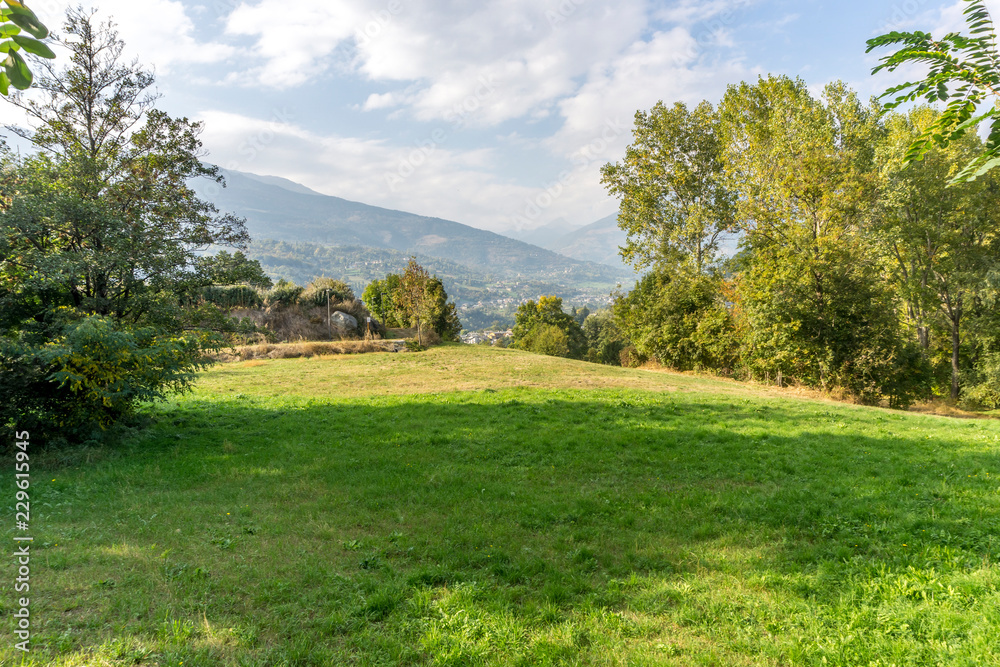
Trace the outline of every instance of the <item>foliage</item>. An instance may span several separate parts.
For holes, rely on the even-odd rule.
[[[20,51],[42,58],[49,59],[55,58],[55,53],[42,40],[49,36],[49,31],[31,10],[18,0],[3,0],[4,7],[0,10],[0,52],[7,54],[2,63],[3,69],[0,73],[0,94],[7,96],[11,85],[18,90],[27,90],[33,82],[33,74]]]
[[[239,255],[207,260],[201,254],[213,246],[242,246],[248,241],[243,220],[221,214],[196,196],[187,183],[201,175],[220,180],[217,169],[201,164],[200,124],[170,117],[154,108],[153,77],[136,65],[120,63],[123,45],[110,26],[94,27],[91,16],[76,8],[67,14],[69,65],[61,73],[44,64],[47,75],[35,81],[39,94],[30,100],[16,95],[10,99],[33,119],[34,129],[14,129],[39,151],[21,159],[4,152],[0,175],[0,330],[10,367],[36,373],[15,416],[26,420],[49,416],[52,437],[62,428],[82,428],[86,419],[104,427],[140,402],[184,388],[199,359],[198,347],[217,343],[206,335],[189,334],[195,330],[238,327],[218,307],[191,296],[217,278],[236,275],[261,280],[260,266]],[[54,393],[74,406],[72,414],[29,408],[31,394],[45,405]]]
[[[520,305],[515,315],[512,340],[510,347],[539,353],[578,359],[584,358],[587,352],[587,340],[582,329],[573,316],[563,311],[561,298],[554,296],[541,296],[537,302],[529,301]]]
[[[886,118],[887,136],[880,155],[883,180],[881,196],[882,212],[878,219],[877,229],[893,270],[891,275],[907,305],[908,318],[916,329],[921,346],[931,354],[938,348],[944,352],[950,366],[950,396],[958,400],[961,389],[960,379],[967,369],[963,368],[963,351],[972,348],[965,335],[978,299],[986,292],[996,293],[998,289],[987,285],[983,277],[1000,269],[1000,240],[995,236],[1000,223],[1000,178],[990,173],[972,182],[962,182],[946,187],[946,183],[965,163],[982,150],[980,139],[972,134],[952,140],[943,146],[928,147],[919,162],[908,164],[904,155],[905,147],[940,120],[942,113],[927,107],[918,107],[905,115],[891,114]],[[942,341],[933,341],[931,333],[940,328]]]
[[[168,394],[188,390],[194,380],[194,371],[204,366],[203,351],[208,343],[194,335],[177,336],[164,334],[153,328],[123,329],[111,319],[97,316],[77,317],[69,308],[57,312],[44,337],[28,333],[15,338],[0,338],[0,374],[3,378],[5,400],[0,410],[0,427],[15,423],[20,430],[44,425],[52,437],[58,433],[79,433],[95,426],[106,428],[133,412],[140,403],[163,398]]]
[[[365,289],[362,297],[366,306],[377,319],[389,327],[401,327],[420,326],[421,321],[445,341],[457,341],[462,328],[454,302],[449,302],[443,283],[438,277],[432,276],[412,258],[403,274],[391,274],[380,280],[374,280]]]
[[[348,301],[353,301],[355,297],[353,290],[343,281],[325,277],[315,279],[307,286],[299,297],[299,304],[306,306],[326,306],[328,299],[333,303]]]
[[[898,51],[880,59],[881,63],[873,69],[873,74],[886,70],[891,72],[902,66],[917,64],[930,66],[928,74],[919,81],[905,83],[887,90],[881,97],[896,97],[884,105],[887,110],[922,99],[930,103],[945,102],[946,108],[913,139],[904,157],[905,164],[921,160],[933,146],[944,147],[989,121],[989,134],[986,144],[949,182],[955,184],[971,181],[1000,165],[1000,53],[997,49],[995,27],[983,0],[965,0],[968,7],[963,11],[970,36],[952,32],[939,40],[924,32],[891,32],[868,41],[868,52],[886,46],[903,45]]]
[[[724,305],[719,298],[720,288],[719,277],[678,271],[671,274],[661,270],[646,274],[629,294],[620,296],[614,306],[614,320],[621,332],[632,344],[641,356],[656,359],[659,363],[678,370],[713,369],[732,369],[735,362],[736,346],[732,322]]]
[[[994,352],[984,356],[976,366],[962,391],[961,397],[963,405],[969,408],[977,410],[995,410],[1000,409],[1000,353]]]
[[[614,318],[614,312],[610,309],[604,309],[588,315],[581,326],[588,343],[587,361],[611,365],[621,365],[621,352],[629,344],[627,338],[620,330]]]
[[[273,286],[272,281],[263,270],[258,260],[250,260],[240,251],[231,254],[227,251],[223,250],[214,255],[199,257],[195,263],[195,271],[211,285],[246,285],[254,288],[269,289]]]
[[[280,280],[272,289],[268,291],[264,298],[264,306],[269,307],[288,308],[297,305],[301,296],[305,290],[305,288],[285,280]]]
[[[264,297],[258,289],[245,285],[211,285],[200,289],[195,294],[197,298],[226,310],[243,309],[256,309],[264,307]]]
[[[652,266],[674,267],[679,264],[691,265],[693,271],[700,272],[713,262],[721,237],[735,227],[735,198],[724,182],[718,114],[708,102],[702,102],[692,112],[681,102],[669,108],[659,101],[648,113],[640,111],[635,115],[634,143],[628,147],[623,163],[607,164],[602,169],[602,180],[611,195],[620,197],[619,225],[629,236],[621,255],[639,270]]]

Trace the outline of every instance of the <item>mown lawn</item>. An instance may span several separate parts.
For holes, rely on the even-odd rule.
[[[447,346],[424,353],[260,362],[220,366],[206,373],[195,393],[149,409],[153,424],[115,448],[84,447],[35,455],[32,494],[35,559],[32,566],[33,664],[42,665],[857,665],[1000,665],[1000,421],[962,420],[816,401],[693,377],[601,367],[501,350]],[[11,626],[14,569],[8,566],[0,602]],[[0,652],[4,664],[22,664],[9,631]]]

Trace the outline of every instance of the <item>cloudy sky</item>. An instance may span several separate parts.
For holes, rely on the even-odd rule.
[[[771,72],[799,76],[816,88],[840,78],[867,96],[881,91],[893,80],[868,75],[877,56],[864,54],[866,39],[892,29],[943,31],[962,27],[960,0],[531,0],[103,0],[83,3],[114,19],[130,53],[155,70],[163,110],[204,121],[208,160],[229,168],[286,177],[329,195],[445,218],[500,232],[562,220],[577,225],[591,222],[618,209],[599,183],[600,165],[619,159],[629,141],[633,114],[658,102],[718,100],[728,84]],[[60,26],[63,0],[37,0],[29,3],[50,27]],[[14,110],[0,101],[2,120],[11,121]],[[1000,0],[990,0],[999,19]]]

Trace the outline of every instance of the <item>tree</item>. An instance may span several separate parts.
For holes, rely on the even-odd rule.
[[[618,223],[629,236],[621,256],[639,270],[655,265],[672,266],[683,263],[699,274],[713,261],[720,239],[735,226],[735,198],[723,182],[718,114],[708,102],[702,102],[692,112],[681,102],[668,109],[661,101],[647,113],[639,110],[635,115],[634,142],[627,148],[624,162],[605,165],[602,169],[602,182],[611,194],[621,198]]]
[[[65,28],[71,55],[69,68],[60,74],[40,78],[36,85],[45,95],[41,102],[16,96],[11,99],[35,119],[35,128],[13,128],[41,150],[24,161],[19,173],[32,175],[7,184],[17,191],[6,213],[5,235],[9,244],[24,250],[15,260],[25,271],[44,262],[48,280],[57,279],[63,291],[66,305],[120,321],[138,322],[152,315],[163,295],[205,281],[197,274],[198,254],[214,245],[243,247],[249,239],[243,219],[219,214],[213,205],[199,199],[187,183],[195,177],[207,177],[223,182],[217,168],[201,163],[200,124],[173,118],[153,108],[156,97],[149,90],[155,79],[136,65],[119,63],[123,46],[111,24],[95,27],[92,14],[71,10]]]
[[[654,358],[663,365],[680,370],[709,369],[733,369],[737,352],[732,323],[721,298],[721,279],[716,275],[696,274],[681,270],[671,272],[661,269],[646,273],[630,293],[617,298],[613,307],[614,321],[622,333],[644,358]]]
[[[747,322],[744,354],[751,372],[779,375],[826,388],[837,383],[869,401],[879,400],[883,392],[896,392],[894,380],[913,355],[902,343],[896,299],[881,279],[882,260],[870,233],[876,211],[878,177],[873,152],[882,135],[878,110],[861,105],[855,94],[838,82],[827,87],[821,100],[813,99],[802,80],[767,76],[755,83],[729,87],[721,108],[727,144],[724,155],[730,187],[740,194],[738,206],[745,252],[744,266],[739,275],[741,310]]]
[[[930,347],[929,332],[932,321],[939,315],[946,324],[951,371],[950,396],[957,400],[961,392],[963,328],[988,275],[1000,269],[1000,250],[996,233],[1000,226],[1000,181],[992,174],[973,182],[956,183],[952,188],[945,186],[965,164],[983,149],[976,135],[966,135],[941,146],[930,146],[919,162],[909,164],[904,156],[904,149],[939,121],[942,113],[928,107],[918,107],[906,115],[894,114],[887,118],[888,135],[882,151],[884,181],[882,197],[885,212],[880,218],[879,231],[894,267],[893,275],[907,306],[909,317],[916,327],[921,346],[926,350]]]
[[[982,0],[964,0],[967,4],[964,14],[970,36],[952,32],[939,40],[924,32],[892,32],[869,40],[867,52],[889,45],[904,45],[901,49],[880,59],[880,64],[873,69],[873,74],[886,70],[892,72],[904,65],[927,64],[930,72],[923,79],[890,88],[882,96],[895,98],[884,105],[887,110],[922,99],[931,103],[946,102],[946,109],[913,139],[905,155],[906,164],[922,159],[933,146],[944,147],[985,123],[989,122],[989,135],[985,144],[949,182],[955,184],[973,180],[1000,165],[1000,53],[997,49],[994,25]]]
[[[152,77],[135,64],[120,64],[123,45],[110,25],[95,27],[91,15],[75,9],[67,15],[66,32],[71,58],[66,70],[57,74],[49,65],[37,84],[43,95],[40,101],[11,97],[34,118],[34,127],[16,129],[40,151],[23,159],[5,153],[0,174],[0,334],[3,338],[2,371],[27,378],[12,404],[28,406],[16,414],[4,413],[0,420],[34,418],[58,427],[73,424],[83,427],[87,414],[103,426],[130,411],[139,401],[188,386],[204,350],[222,341],[205,333],[206,308],[185,308],[183,296],[221,276],[222,263],[204,260],[200,253],[216,245],[242,247],[248,239],[243,220],[220,214],[187,186],[189,180],[200,175],[221,180],[216,169],[201,163],[200,124],[173,118],[153,108]],[[253,267],[243,261],[239,271]]]
[[[49,31],[31,10],[17,0],[3,0],[4,7],[0,12],[0,52],[7,54],[2,63],[3,69],[0,73],[0,94],[7,96],[11,85],[18,90],[25,90],[32,85],[33,75],[20,51],[51,60],[56,56],[45,43],[38,41],[49,37]]]
[[[362,298],[367,308],[388,327],[416,326],[418,330],[418,342],[422,342],[420,336],[421,322],[429,325],[443,340],[456,341],[462,328],[454,302],[449,302],[442,280],[431,275],[412,258],[403,274],[390,274],[383,280],[375,280],[366,287]]]
[[[561,298],[554,296],[541,296],[538,301],[528,301],[520,305],[515,316],[515,325],[512,332],[512,348],[557,356],[581,359],[587,354],[587,341],[582,329],[573,316],[563,311]]]

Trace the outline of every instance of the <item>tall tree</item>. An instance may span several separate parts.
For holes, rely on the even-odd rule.
[[[0,428],[31,421],[44,422],[52,435],[62,428],[112,424],[139,404],[189,386],[210,342],[205,321],[232,323],[216,310],[183,306],[182,295],[225,276],[220,263],[199,260],[200,252],[216,245],[242,246],[248,239],[243,220],[220,214],[188,187],[189,179],[200,176],[220,179],[216,169],[201,163],[200,124],[173,118],[154,108],[153,77],[134,63],[121,63],[123,45],[110,25],[96,26],[92,14],[70,10],[65,27],[70,60],[64,72],[45,65],[48,74],[37,81],[41,99],[10,98],[31,116],[34,127],[15,130],[40,150],[24,159],[5,153],[0,170],[0,376],[7,399],[0,407]]]
[[[640,270],[653,265],[675,266],[683,264],[699,274],[713,261],[721,238],[735,226],[735,198],[723,183],[718,114],[707,101],[690,110],[681,102],[668,108],[660,101],[648,112],[638,111],[635,116],[634,139],[621,163],[607,164],[602,169],[602,181],[611,194],[620,198],[619,225],[628,235],[627,245],[621,250],[623,258]]]
[[[761,369],[827,387],[836,382],[873,401],[879,397],[869,378],[893,375],[892,360],[907,357],[900,352],[895,302],[882,281],[880,260],[868,234],[875,209],[877,179],[873,150],[881,134],[878,109],[866,107],[843,84],[830,84],[820,99],[814,99],[802,81],[779,76],[729,87],[721,108],[727,144],[724,156],[730,188],[739,193],[739,215],[747,252],[740,278],[741,307],[749,321],[748,357]],[[890,368],[875,368],[884,361]]]
[[[942,147],[983,125],[988,124],[989,134],[986,143],[951,179],[952,184],[973,180],[1000,165],[1000,52],[997,48],[995,27],[982,0],[964,0],[967,5],[964,14],[970,36],[952,32],[939,40],[924,32],[892,32],[869,40],[867,52],[886,46],[903,45],[899,50],[881,59],[872,74],[885,70],[891,72],[902,66],[914,64],[927,65],[930,71],[923,79],[907,82],[889,89],[881,96],[893,98],[884,105],[887,110],[922,99],[931,103],[946,102],[945,110],[930,123],[913,139],[905,156],[905,163],[920,160],[934,145]]]
[[[941,120],[942,113],[929,107],[919,107],[906,115],[892,114],[886,121],[888,132],[881,161],[885,180],[881,199],[885,208],[879,228],[895,267],[894,274],[923,347],[929,348],[929,320],[937,315],[944,319],[949,336],[951,371],[950,395],[957,400],[961,391],[963,328],[977,294],[984,288],[988,274],[1000,270],[1000,181],[992,173],[972,182],[958,183],[953,188],[945,185],[975,156],[982,152],[982,142],[974,135],[969,134],[927,151],[921,161],[908,165],[904,156],[905,148]]]
[[[219,213],[212,204],[199,199],[187,183],[197,176],[223,181],[217,168],[201,163],[200,124],[173,118],[154,108],[153,76],[134,63],[122,63],[123,44],[111,24],[95,25],[93,14],[78,9],[68,12],[65,44],[71,51],[69,67],[61,73],[46,65],[47,76],[40,77],[36,85],[43,93],[41,100],[12,95],[11,101],[25,110],[34,121],[32,128],[10,128],[40,149],[40,153],[27,159],[20,171],[33,176],[7,183],[19,196],[12,198],[4,226],[4,242],[24,252],[6,257],[6,262],[28,272],[44,262],[48,269],[42,279],[58,282],[68,306],[121,321],[137,322],[153,312],[164,295],[175,292],[197,278],[198,254],[214,245],[244,246],[248,240],[244,220]]]

